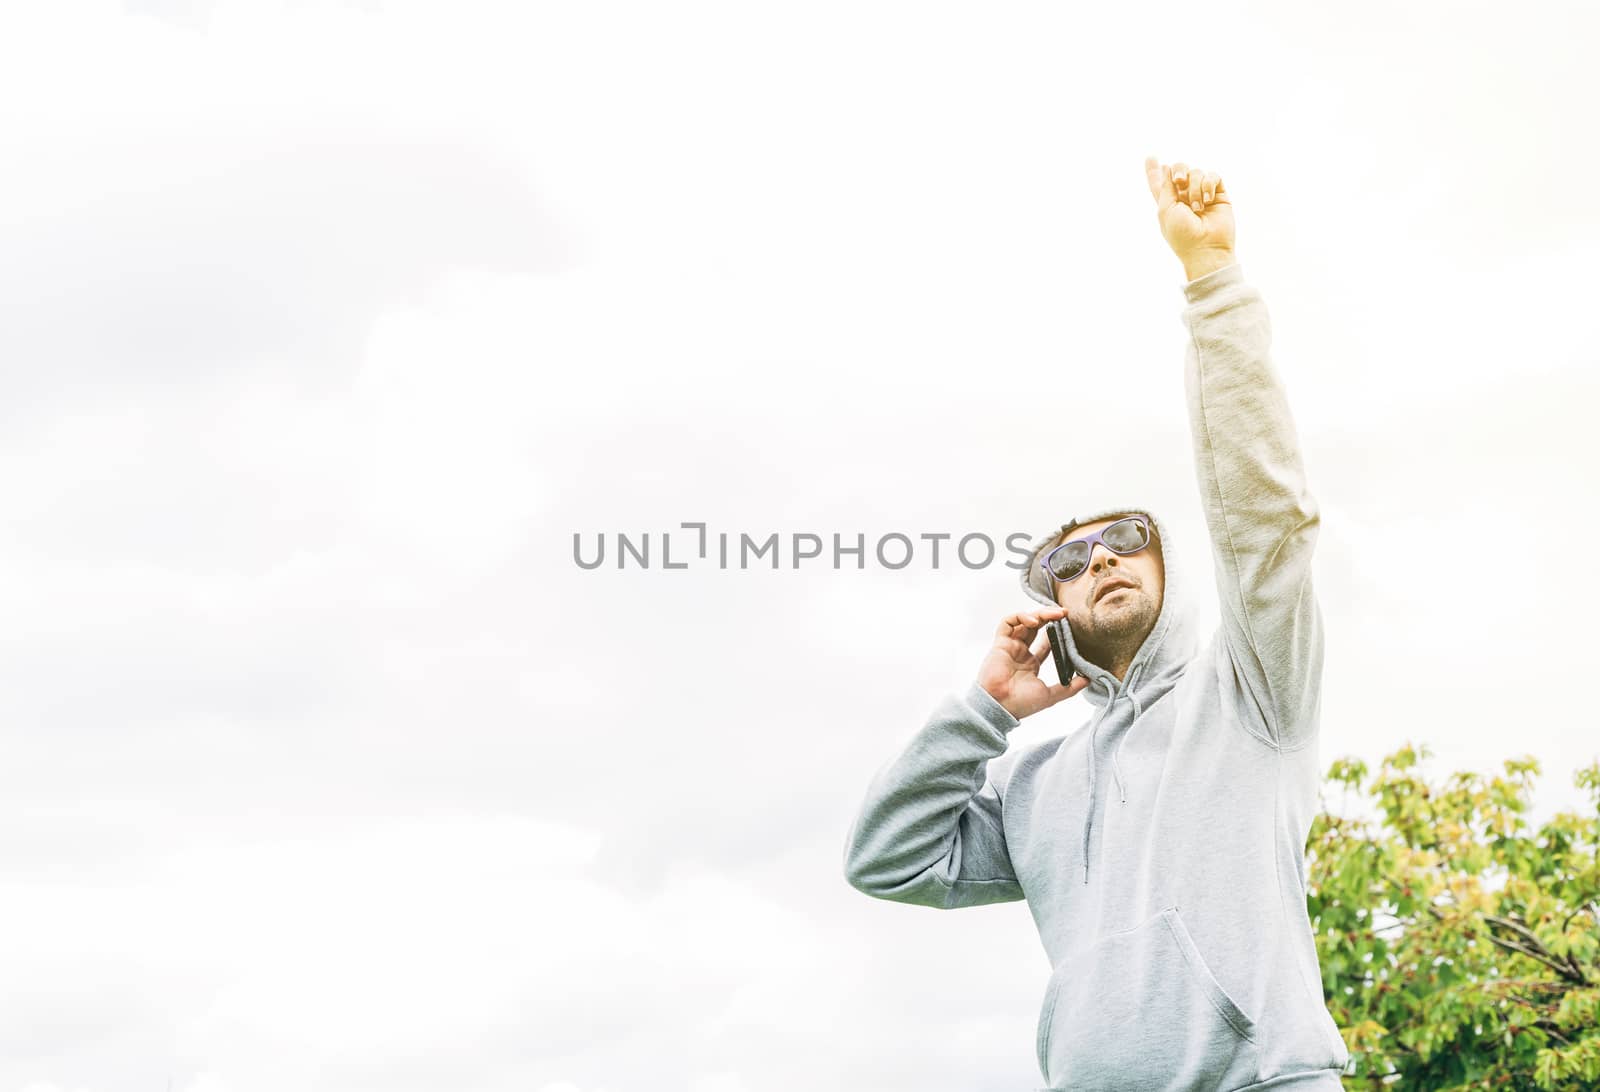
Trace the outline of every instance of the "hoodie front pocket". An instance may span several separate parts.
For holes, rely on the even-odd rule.
[[[1052,974],[1041,1011],[1037,1043],[1040,1068],[1048,1086],[1078,1092],[1134,1088],[1175,1092],[1201,1087],[1232,1088],[1256,1082],[1258,1065],[1255,1024],[1221,988],[1173,905],[1132,929],[1107,935],[1065,957]]]

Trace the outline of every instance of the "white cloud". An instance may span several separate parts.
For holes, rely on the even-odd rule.
[[[1108,496],[1149,503],[1172,521],[1195,592],[1211,581],[1183,414],[1179,272],[1156,233],[1139,167],[1146,153],[1218,166],[1235,192],[1245,270],[1263,291],[1325,523],[1317,574],[1330,631],[1322,754],[1377,757],[1406,738],[1431,742],[1440,768],[1488,768],[1526,751],[1545,762],[1540,811],[1575,801],[1569,771],[1595,757],[1571,719],[1596,594],[1573,544],[1592,538],[1594,355],[1585,290],[1600,220],[1575,194],[1600,165],[1586,144],[1580,10],[1545,4],[1514,25],[1462,23],[1438,3],[1371,25],[1246,4],[1189,12],[1020,6],[980,17],[826,4],[786,15],[740,6],[106,2],[8,7],[0,32],[0,92],[19,102],[0,142],[4,485],[5,767],[0,780],[0,878],[13,911],[0,1087],[55,1091],[450,1088],[558,1092],[1027,1087],[1043,963],[1022,905],[943,915],[865,900],[839,874],[843,834],[868,777],[947,689],[963,686],[999,615],[1017,604],[1013,569],[578,571],[571,533],[661,533],[693,519],[730,533],[1034,532]],[[1022,732],[1066,731],[1084,716],[1071,702]],[[1555,512],[1560,534],[1518,534]]]

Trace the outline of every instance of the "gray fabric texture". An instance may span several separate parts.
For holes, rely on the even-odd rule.
[[[1348,1052],[1325,1006],[1306,904],[1304,848],[1318,804],[1320,695],[1324,633],[1310,571],[1320,512],[1309,490],[1285,393],[1271,360],[1267,306],[1236,263],[1186,283],[1184,384],[1222,622],[1211,635],[1200,632],[1193,588],[1170,528],[1146,507],[1101,507],[1052,524],[1037,539],[1020,584],[1029,599],[1054,603],[1036,562],[1067,528],[1125,512],[1146,514],[1159,535],[1166,579],[1159,617],[1121,682],[1069,642],[1072,665],[1090,680],[1088,722],[1065,734],[1010,748],[1007,735],[1020,723],[975,682],[945,697],[899,752],[876,771],[847,836],[843,870],[854,888],[882,899],[945,910],[1026,899],[1051,966],[1037,1022],[1037,1064],[1048,1089],[1216,1090],[1338,1088]],[[1065,719],[1083,707],[1073,700],[1037,715]]]

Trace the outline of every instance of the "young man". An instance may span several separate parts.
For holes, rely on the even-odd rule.
[[[901,753],[877,772],[847,839],[845,873],[853,887],[880,898],[947,909],[1026,898],[1053,967],[1037,1023],[1037,1061],[1048,1088],[1076,1090],[1337,1090],[1348,1053],[1326,1009],[1306,904],[1304,849],[1317,804],[1319,707],[1324,633],[1310,575],[1320,515],[1305,478],[1289,408],[1269,356],[1270,328],[1266,306],[1235,260],[1232,203],[1218,175],[1149,159],[1144,166],[1163,235],[1186,270],[1186,388],[1200,493],[1210,536],[1223,622],[1204,643],[1169,529],[1147,509],[1117,507],[1051,528],[1034,546],[1021,586],[1040,605],[1005,618],[973,684],[943,701]],[[1007,734],[1025,717],[1085,690],[1096,711],[1085,729],[1007,751]],[[1065,686],[1038,677],[1051,650],[1038,631],[1057,618],[1075,677]]]

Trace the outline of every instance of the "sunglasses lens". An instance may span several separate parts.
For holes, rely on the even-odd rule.
[[[1125,519],[1111,525],[1104,533],[1104,540],[1108,546],[1119,552],[1127,552],[1137,550],[1149,544],[1149,537],[1146,527],[1142,522],[1130,519]]]
[[[1129,518],[1110,524],[1102,534],[1102,540],[1107,547],[1120,554],[1133,553],[1149,545],[1151,540],[1147,525],[1140,520]],[[1090,559],[1090,549],[1086,543],[1077,540],[1056,549],[1049,557],[1049,565],[1056,579],[1064,581],[1073,579],[1084,571]]]
[[[1086,566],[1089,554],[1086,545],[1081,542],[1074,542],[1056,550],[1049,559],[1051,571],[1058,580],[1069,580],[1080,574]]]

